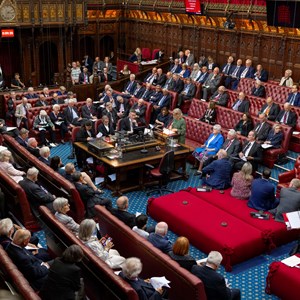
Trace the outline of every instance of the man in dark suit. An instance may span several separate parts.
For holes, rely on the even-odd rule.
[[[233,66],[231,73],[229,73],[225,80],[225,87],[229,89],[233,86],[236,88],[236,87],[238,84],[241,74],[243,70],[242,61],[243,60],[239,59],[237,61],[237,65]]]
[[[28,99],[33,99],[38,98],[38,95],[34,92],[34,88],[33,87],[29,87],[27,91],[27,94],[24,96]]]
[[[245,142],[239,155],[237,159],[230,159],[231,161],[234,165],[234,169],[236,170],[240,170],[245,162],[247,161],[251,163],[253,168],[253,171],[256,171],[259,163],[262,161],[262,149],[260,144],[255,141],[256,139],[256,132],[254,131],[250,131],[248,135],[248,139]]]
[[[232,85],[232,89],[235,90],[236,90],[239,83],[240,79],[247,78],[254,78],[254,73],[255,71],[253,67],[252,66],[252,61],[251,59],[247,59],[245,65],[239,73],[239,77],[235,78],[237,79],[233,81]]]
[[[111,124],[113,128],[116,129],[116,125],[118,120],[117,112],[115,108],[112,107],[112,103],[111,102],[107,102],[105,105],[105,107],[102,111],[102,118],[105,114],[109,119],[110,126]]]
[[[267,123],[267,118],[265,114],[264,113],[260,113],[262,114],[259,114],[259,122],[255,125],[253,130],[256,132],[257,136],[256,140],[258,141],[256,142],[262,143],[267,139],[269,132],[271,129],[271,127],[269,123]]]
[[[145,124],[145,115],[147,107],[143,99],[140,99],[136,102],[135,102],[131,109],[135,111],[137,116],[137,122],[140,123]]]
[[[117,209],[112,209],[112,214],[115,216],[131,228],[132,228],[136,225],[135,220],[136,217],[135,214],[132,214],[127,211],[129,204],[129,199],[125,196],[121,196],[116,200]]]
[[[138,80],[137,85],[132,95],[130,96],[132,97],[141,98],[145,91],[146,90],[144,86],[143,86],[141,81],[139,81]]]
[[[64,114],[66,119],[67,125],[68,126],[73,127],[77,126],[81,126],[81,125],[85,120],[81,118],[77,109],[74,105],[75,104],[75,100],[73,99],[69,99],[68,101],[68,105],[64,110]]]
[[[26,177],[22,181],[18,182],[25,192],[28,200],[33,207],[37,208],[41,205],[45,205],[50,211],[54,212],[52,204],[54,200],[56,197],[48,192],[46,189],[37,182],[38,178],[39,171],[34,167],[28,169]]]
[[[299,89],[298,85],[293,85],[291,88],[291,92],[288,96],[288,99],[287,97],[286,103],[290,103],[292,106],[299,107],[300,105],[300,96]]]
[[[202,99],[207,100],[210,95],[214,93],[217,89],[220,83],[222,77],[220,73],[219,72],[219,68],[217,67],[215,67],[213,71],[207,78],[202,87]]]
[[[50,148],[46,146],[42,146],[44,147],[41,147],[39,152],[40,154],[40,156],[38,158],[39,160],[48,166],[50,166],[51,159],[50,156]]]
[[[224,149],[220,149],[217,154],[217,160],[214,161],[210,164],[206,166],[202,169],[202,176],[204,176],[204,178],[202,178],[202,183],[211,187],[215,189],[219,189],[221,190],[229,188],[231,184],[231,172],[232,166],[227,157],[227,153]],[[210,175],[208,176],[210,177],[205,177],[206,174]]]
[[[28,144],[28,139],[29,131],[27,129],[23,128],[21,130],[20,128],[19,134],[15,139],[20,145],[26,148],[27,148]]]
[[[184,87],[184,83],[182,79],[180,78],[179,74],[175,74],[174,72],[173,77],[174,83],[173,87],[173,91],[178,93],[179,94],[180,94]]]
[[[154,245],[152,246],[154,246],[159,249],[163,252],[167,254],[168,252],[172,251],[172,245],[168,238],[167,239],[168,227],[167,223],[163,222],[159,222],[155,227],[155,232],[150,233],[150,234],[148,237],[148,241]]]
[[[75,186],[78,191],[86,209],[86,217],[89,218],[93,218],[95,215],[95,211],[94,209],[95,205],[100,205],[104,206],[110,211],[112,208],[112,204],[111,200],[104,198],[99,195],[103,194],[101,192],[97,190],[93,190],[93,188],[89,186],[85,183],[82,175],[81,172],[76,172],[72,174],[72,178]]]
[[[174,86],[174,82],[173,75],[170,71],[168,73],[167,71],[166,77],[166,81],[164,85],[163,84],[163,88],[167,89],[168,90],[173,90]]]
[[[221,73],[223,73],[225,77],[226,77],[232,73],[235,67],[233,64],[234,58],[231,56],[229,56],[226,64],[224,64],[221,68]]]
[[[157,76],[158,76],[157,72],[157,68],[155,67],[153,67],[152,70],[152,72],[147,74],[144,80],[145,83],[149,83],[155,85],[157,81]]]
[[[281,214],[295,211],[299,211],[300,209],[300,190],[299,192],[300,184],[300,180],[295,178],[290,182],[290,183],[288,188],[282,188],[280,192],[280,196],[279,205],[275,208],[269,211],[274,215],[275,215],[275,220],[280,222],[284,222],[283,215]]]
[[[103,71],[100,76],[101,82],[105,82],[106,83],[110,81],[112,81],[112,76],[109,72],[107,67],[105,67],[104,66]]]
[[[163,70],[160,68],[158,68],[157,71],[157,79],[154,85],[160,85],[162,87],[165,83],[167,79],[166,74],[163,74]]]
[[[94,106],[93,107],[93,102],[91,98],[87,98],[86,100],[86,104],[81,108],[81,114],[82,118],[89,120],[96,120],[97,118],[97,112]]]
[[[42,93],[40,94],[39,95],[39,100],[35,103],[35,107],[41,107],[48,106],[49,104],[47,100],[46,100],[44,95]]]
[[[248,206],[257,210],[267,211],[272,209],[276,207],[278,205],[278,201],[275,197],[275,187],[269,180],[271,174],[271,170],[267,168],[265,168],[262,174],[262,178],[255,179],[252,183],[251,188],[251,195],[248,202]]]
[[[215,251],[211,251],[208,256],[205,266],[194,265],[191,271],[194,275],[201,279],[204,285],[207,298],[207,300],[239,300],[241,297],[239,289],[231,289],[227,287],[224,277],[220,274],[216,272],[220,265],[223,258],[220,252]]]
[[[162,97],[162,93],[161,86],[157,85],[156,84],[155,90],[151,95],[149,99],[149,102],[153,104],[157,104],[161,98]]]
[[[192,67],[194,65],[195,61],[194,55],[191,53],[189,49],[187,49],[186,51],[185,49],[185,54],[186,58],[185,63],[187,66]]]
[[[133,110],[132,109],[129,113],[128,117],[121,119],[120,128],[121,131],[132,132],[135,127],[138,127],[138,124],[136,120],[137,118],[136,112]]]
[[[92,75],[90,74],[92,73],[88,72],[88,68],[86,67],[84,67],[82,72],[79,75],[79,83],[82,84],[87,84],[91,83],[89,81],[89,77]]]
[[[123,92],[121,93],[125,94],[123,95],[130,98],[133,94],[137,86],[137,84],[135,80],[135,74],[130,74],[130,80],[125,84]]]
[[[282,124],[292,127],[295,127],[297,121],[297,117],[295,112],[291,111],[292,106],[291,105],[291,104],[286,102],[284,105],[284,106],[283,110],[280,111],[276,119],[276,122]]]
[[[178,99],[177,107],[180,107],[183,101],[186,100],[192,100],[196,92],[196,88],[194,84],[192,83],[190,78],[186,78],[186,82],[183,89],[181,93],[179,94]]]
[[[181,69],[181,67],[179,63],[179,59],[177,57],[174,61],[174,64],[170,67],[169,71],[174,74],[175,72],[176,74],[180,73]]]
[[[255,80],[259,80],[263,82],[267,82],[268,80],[268,72],[264,69],[263,68],[261,64],[258,64],[256,68],[256,73],[255,71],[254,78]]]
[[[223,148],[227,153],[227,157],[229,158],[238,157],[238,155],[241,150],[241,144],[239,140],[237,138],[237,134],[235,130],[234,129],[230,129],[227,134],[227,138],[224,142],[222,146],[222,150]]]
[[[227,107],[227,103],[228,103],[229,96],[226,90],[225,86],[220,86],[216,92],[210,97],[210,100],[214,101],[216,104],[225,107]]]
[[[38,158],[40,155],[39,151],[41,150],[38,147],[38,143],[36,139],[34,138],[29,138],[28,140],[27,149],[31,154]]]
[[[201,70],[201,74],[196,78],[195,82],[197,82],[203,84],[207,79],[209,75],[209,73],[207,67],[208,66],[202,66]]]
[[[25,249],[29,242],[31,235],[29,231],[24,229],[18,229],[15,234],[12,241],[6,249],[7,253],[17,267],[28,281],[35,291],[39,291],[42,287],[46,279],[48,274],[49,264],[40,260],[32,254],[29,250]]]
[[[120,118],[120,119],[125,117],[128,116],[128,115],[130,108],[129,100],[125,98],[125,100],[121,95],[117,96],[116,106],[115,109],[116,109],[118,118]]]
[[[86,67],[90,74],[91,73],[93,72],[93,59],[86,54],[84,57],[84,59],[82,61],[83,66]]]
[[[255,82],[255,86],[252,88],[251,95],[258,97],[265,97],[265,88],[262,84],[262,83],[258,78]]]
[[[247,100],[244,92],[240,92],[237,100],[233,103],[232,108],[233,110],[245,113],[249,112],[249,108],[250,104],[249,100]]]
[[[164,89],[163,88],[161,97],[154,103],[153,104],[153,109],[151,115],[151,119],[150,123],[153,124],[155,121],[162,108],[165,107],[169,108],[171,100],[171,97],[167,89]]]
[[[113,127],[111,123],[110,125],[109,119],[107,115],[103,115],[102,119],[102,123],[98,126],[98,133],[99,133],[103,134],[101,135],[107,137],[115,134],[114,128]]]
[[[259,113],[259,114],[263,113],[266,115],[267,119],[271,121],[275,121],[279,113],[280,109],[279,105],[275,103],[274,102],[271,96],[266,99],[266,104],[263,105]]]
[[[139,98],[143,99],[145,101],[149,101],[149,100],[153,93],[153,90],[151,89],[151,85],[150,83],[146,83],[146,88],[144,92]]]

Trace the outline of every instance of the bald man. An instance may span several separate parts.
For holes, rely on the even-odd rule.
[[[155,247],[159,249],[163,252],[167,254],[168,252],[172,251],[172,245],[170,241],[169,241],[167,237],[168,229],[168,224],[164,222],[160,222],[156,225],[155,230],[155,232],[150,234],[148,238],[148,241],[152,243]]]
[[[29,231],[24,229],[20,229],[16,231],[16,232],[11,243],[10,243],[6,249],[6,251],[19,270],[23,273],[24,277],[28,280],[31,286],[37,291],[39,291],[47,278],[49,266],[48,264],[35,257],[31,252],[25,249],[29,242],[31,235]]]
[[[124,196],[122,196],[118,198],[116,202],[117,208],[112,210],[113,215],[114,215],[119,219],[125,223],[125,224],[131,228],[132,228],[136,225],[135,222],[135,214],[132,214],[127,211],[129,205],[129,201],[128,197]]]

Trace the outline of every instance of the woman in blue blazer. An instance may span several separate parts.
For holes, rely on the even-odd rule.
[[[222,146],[224,141],[224,139],[221,133],[221,126],[217,124],[213,126],[213,133],[211,133],[205,143],[199,147],[195,149],[194,153],[193,151],[193,156],[200,162],[198,170],[196,171],[194,175],[201,175],[204,162],[211,156],[216,154]],[[194,168],[196,168],[195,165]]]

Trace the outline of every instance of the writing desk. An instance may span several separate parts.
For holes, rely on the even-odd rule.
[[[148,152],[144,154],[140,152],[141,147],[137,147],[138,149],[131,148],[131,151],[123,152],[123,157],[116,159],[110,159],[105,156],[100,156],[88,150],[87,143],[75,142],[74,145],[85,151],[85,152],[104,163],[106,165],[105,174],[104,186],[112,190],[112,196],[120,196],[122,193],[138,189],[144,189],[145,185],[144,178],[145,164],[158,165],[165,152],[173,149],[175,152],[174,160],[175,170],[181,168],[181,172],[173,172],[171,178],[172,179],[187,179],[186,169],[185,165],[187,156],[193,151],[186,145],[181,145],[177,147],[171,148],[160,143],[160,149],[158,152],[154,146],[150,146],[147,148]],[[116,180],[112,182],[108,181],[108,173],[116,173]]]

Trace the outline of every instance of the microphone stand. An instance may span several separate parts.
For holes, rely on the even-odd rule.
[[[144,132],[140,132],[140,136],[143,138],[143,142],[144,148],[139,151],[143,154],[149,153],[148,152],[148,151],[145,147],[145,137],[143,133]]]

